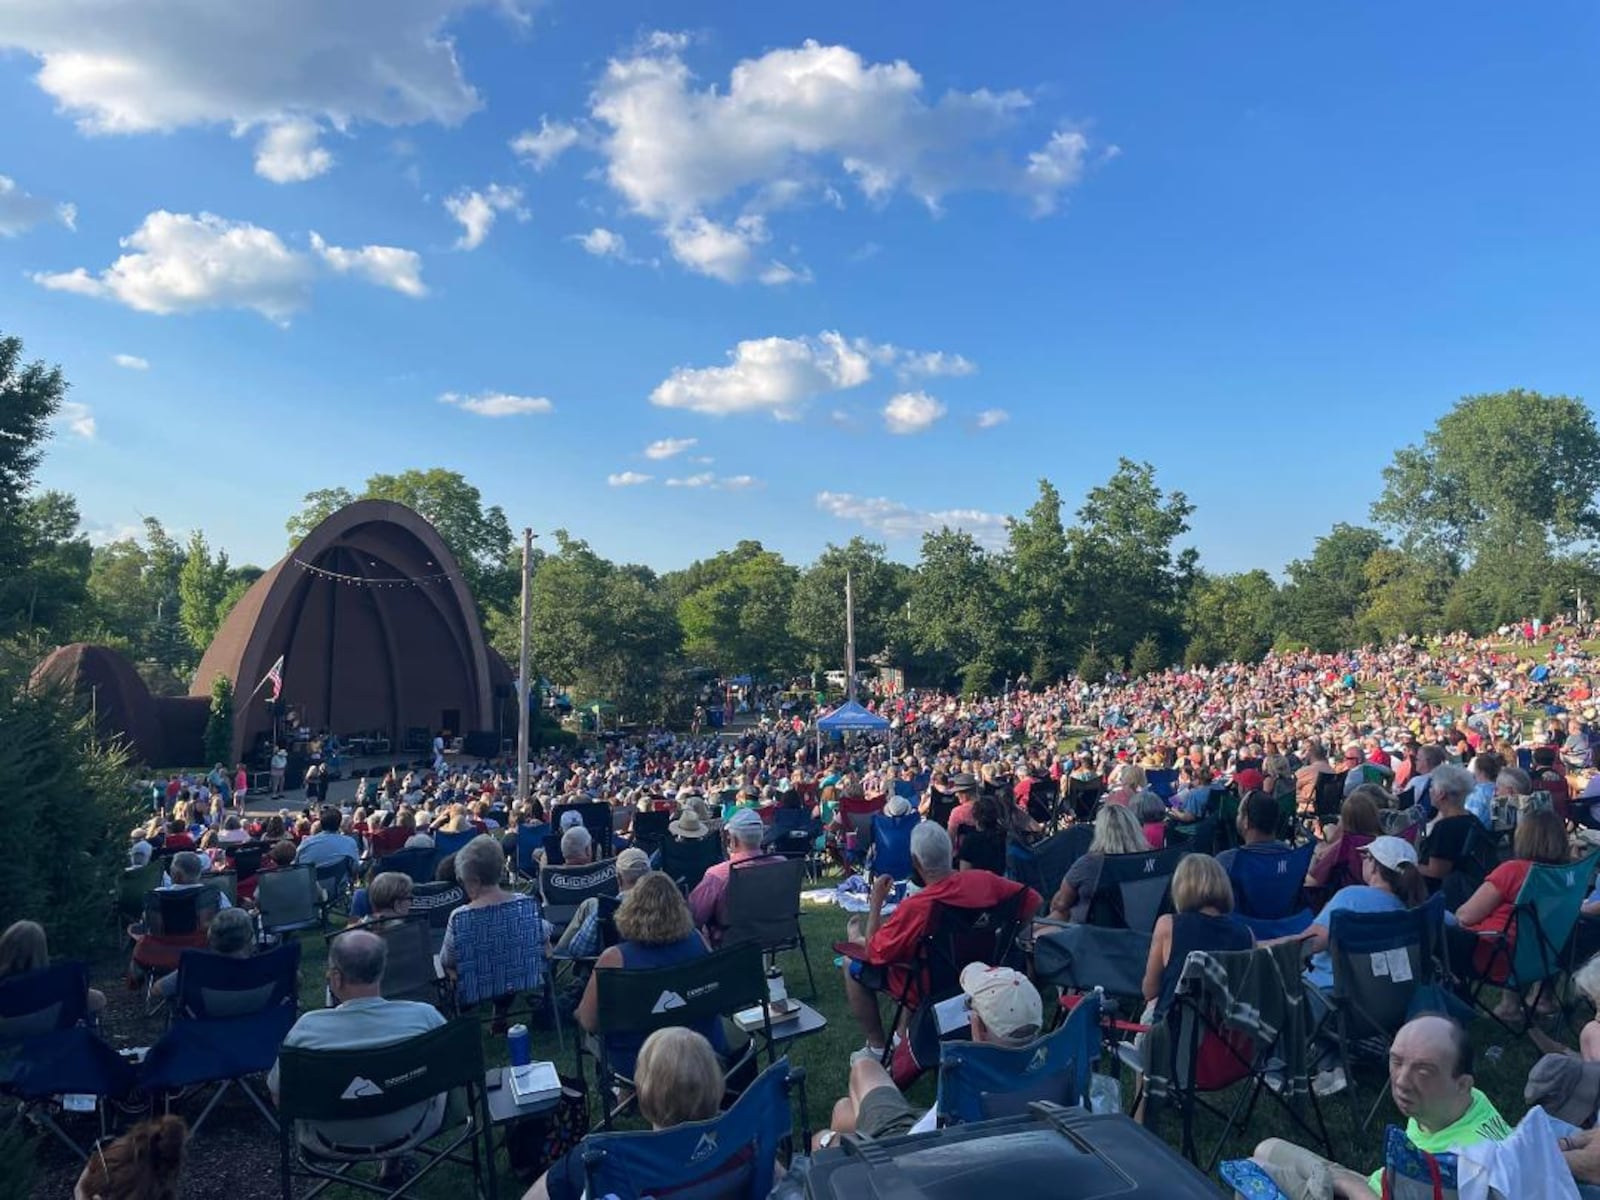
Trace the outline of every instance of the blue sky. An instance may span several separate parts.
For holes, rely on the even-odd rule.
[[[1192,539],[1210,568],[1282,567],[1337,520],[1363,521],[1385,462],[1463,394],[1519,386],[1593,397],[1600,272],[1599,10],[1584,4],[1035,4],[579,5],[567,0],[143,0],[106,11],[96,0],[3,0],[0,35],[0,327],[66,370],[75,387],[42,481],[74,492],[95,535],[109,537],[151,514],[264,565],[284,551],[283,523],[305,491],[415,466],[460,469],[519,526],[569,529],[608,556],[669,569],[751,536],[800,561],[859,532],[914,560],[920,529],[950,521],[994,542],[1047,474],[1075,504],[1124,455],[1148,460],[1197,505]]]

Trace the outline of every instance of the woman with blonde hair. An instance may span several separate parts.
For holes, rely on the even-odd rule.
[[[1050,918],[1061,921],[1080,922],[1086,920],[1099,879],[1101,867],[1107,855],[1146,853],[1150,848],[1142,828],[1133,812],[1125,806],[1105,803],[1094,820],[1094,836],[1087,853],[1072,864],[1051,902]]]
[[[679,964],[710,953],[694,922],[688,906],[673,879],[658,871],[643,875],[625,895],[614,917],[620,943],[601,952],[575,1013],[576,1021],[590,1033],[601,1033],[599,1025],[597,977],[601,969],[646,969]],[[614,1072],[631,1079],[643,1039],[636,1034],[605,1034],[607,1051]],[[720,1019],[712,1018],[690,1025],[722,1053],[727,1047]]]
[[[1155,923],[1142,989],[1147,1006],[1141,1023],[1149,1024],[1161,1020],[1169,1006],[1188,954],[1193,951],[1233,951],[1250,949],[1255,943],[1251,930],[1233,914],[1235,900],[1230,879],[1214,857],[1190,853],[1179,862],[1171,884],[1173,913],[1160,916]]]
[[[1145,769],[1136,763],[1129,762],[1121,766],[1115,773],[1115,787],[1105,796],[1104,804],[1121,806],[1129,804],[1132,799],[1148,789],[1148,781]]]
[[[47,967],[50,963],[46,932],[41,924],[28,920],[16,921],[0,934],[0,980]],[[94,1018],[105,1008],[106,999],[103,993],[90,987],[87,991],[87,1012]]]

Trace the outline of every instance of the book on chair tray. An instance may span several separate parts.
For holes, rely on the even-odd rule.
[[[515,1102],[520,1105],[547,1101],[557,1098],[561,1094],[562,1086],[555,1064],[551,1062],[534,1062],[525,1066],[504,1068]]]
[[[744,1032],[751,1032],[763,1028],[763,1005],[756,1005],[733,1014],[733,1021]],[[798,1015],[802,1006],[797,1000],[787,999],[771,1007],[770,1023],[776,1024]]]

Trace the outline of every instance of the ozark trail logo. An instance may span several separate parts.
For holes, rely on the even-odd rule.
[[[372,1081],[360,1076],[355,1076],[340,1095],[341,1100],[350,1100],[382,1095],[384,1090],[377,1084]]]
[[[1032,1058],[1026,1069],[1030,1073],[1035,1072],[1048,1065],[1049,1059],[1049,1054],[1048,1049],[1044,1047],[1040,1047],[1036,1052]]]
[[[657,1015],[686,1006],[686,1002],[682,996],[670,989],[662,993],[651,1010],[653,1014]]]
[[[690,1159],[691,1162],[697,1162],[715,1153],[718,1147],[718,1137],[715,1131],[704,1132],[695,1147]]]

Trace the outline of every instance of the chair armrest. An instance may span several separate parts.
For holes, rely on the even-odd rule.
[[[860,943],[852,942],[837,942],[832,946],[836,953],[849,960],[866,963],[869,959],[866,946]]]

